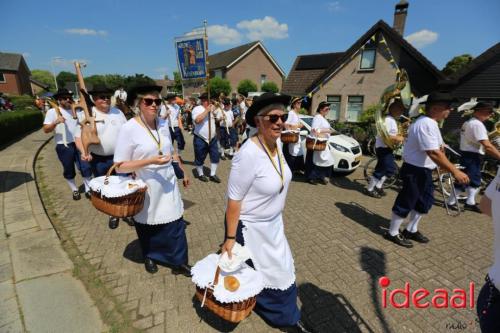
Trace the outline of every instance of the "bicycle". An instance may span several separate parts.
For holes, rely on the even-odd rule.
[[[375,169],[375,167],[377,163],[377,157],[373,157],[367,161],[364,166],[364,170],[363,171],[366,182],[370,182],[372,176]],[[396,182],[399,180],[400,166],[396,161],[396,171],[394,175],[390,177],[386,178],[382,188],[386,189],[396,184]]]

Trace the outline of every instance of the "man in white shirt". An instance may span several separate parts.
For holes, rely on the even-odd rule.
[[[105,86],[96,85],[89,93],[92,97],[94,105],[89,111],[95,116],[97,133],[100,141],[99,145],[93,144],[88,147],[89,152],[85,155],[81,139],[81,130],[77,131],[75,135],[75,141],[76,145],[82,154],[82,159],[90,162],[94,177],[104,176],[113,164],[114,153],[118,136],[121,126],[127,122],[126,118],[120,110],[116,108],[112,108],[110,102],[113,91]],[[112,230],[118,227],[119,219],[114,217],[109,217],[109,226]]]
[[[115,91],[114,96],[115,98],[119,98],[122,102],[126,102],[127,98],[127,93],[124,89],[123,87],[120,87]]]
[[[195,158],[194,162],[196,167],[198,179],[204,182],[208,182],[209,179],[215,183],[219,183],[221,182],[216,173],[217,168],[219,161],[219,156],[214,115],[214,106],[209,103],[207,92],[200,95],[201,105],[196,106],[192,111],[192,116],[194,124],[193,139]],[[211,163],[210,172],[210,176],[208,179],[203,172],[203,165],[207,155],[209,154]]]
[[[404,163],[401,169],[401,175],[403,186],[396,199],[392,209],[392,217],[389,231],[383,237],[401,246],[409,248],[413,246],[411,240],[421,243],[426,243],[430,240],[418,231],[418,225],[423,215],[428,213],[432,206],[434,201],[433,193],[434,189],[432,178],[432,172],[437,166],[451,173],[458,183],[465,184],[469,182],[468,176],[456,168],[447,158],[442,149],[443,142],[437,122],[447,118],[451,109],[450,105],[453,99],[449,93],[435,92],[428,96],[426,104],[426,115],[421,116],[410,126],[403,154]],[[399,228],[409,214],[410,218],[407,227],[401,234]]]
[[[475,198],[480,189],[481,181],[481,164],[485,153],[496,159],[500,159],[500,153],[496,148],[489,140],[487,131],[484,125],[484,121],[488,120],[494,113],[493,107],[489,104],[483,102],[479,102],[472,108],[473,112],[472,117],[464,123],[461,129],[460,144],[461,155],[460,160],[460,165],[465,168],[465,173],[470,177],[470,184],[465,188],[457,184],[455,186],[457,191],[461,191],[466,190],[467,194],[467,200],[464,206],[464,209],[480,213],[480,210],[476,203]],[[449,205],[456,205],[456,197],[452,194],[448,200]]]
[[[80,154],[76,147],[74,137],[78,127],[78,118],[72,114],[72,105],[73,101],[71,92],[63,88],[57,91],[52,98],[56,99],[59,106],[57,111],[54,107],[50,109],[46,113],[43,127],[44,133],[49,133],[55,130],[54,140],[56,144],[56,151],[59,159],[63,167],[63,176],[66,180],[73,194],[73,200],[79,200],[81,197],[75,182],[75,164],[76,164],[84,180],[86,198],[90,198],[90,192],[89,184],[92,174],[90,165],[86,162],[81,160]]]
[[[183,134],[181,130],[182,126],[182,119],[179,105],[176,104],[176,94],[169,94],[165,97],[166,103],[166,107],[161,107],[160,115],[162,118],[167,120],[170,128],[170,133],[172,141],[177,141],[177,152],[180,157],[185,147],[185,142]]]
[[[383,184],[386,179],[394,175],[397,169],[392,149],[385,144],[379,132],[376,137],[376,142],[375,146],[376,150],[377,162],[375,170],[365,191],[365,194],[375,198],[379,198],[384,195]],[[396,119],[399,119],[403,113],[405,109],[401,99],[395,99],[390,105],[388,109],[388,114],[385,118],[385,126],[390,139],[396,144],[402,143],[404,139],[399,133],[399,131]]]
[[[231,106],[231,102],[228,98],[224,98],[222,102],[223,108],[218,110],[220,110],[217,115],[217,120],[219,121],[220,125],[219,131],[220,135],[221,155],[221,159],[226,159],[225,155],[227,152],[229,156],[232,157],[234,153],[234,147],[236,146],[237,136],[236,130],[234,127],[234,117]]]

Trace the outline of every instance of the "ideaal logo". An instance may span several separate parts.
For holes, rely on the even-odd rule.
[[[411,289],[410,283],[406,282],[403,289],[397,288],[388,291],[388,288],[391,282],[389,278],[384,276],[379,279],[379,284],[382,288],[382,307],[387,309],[388,299],[390,306],[397,308],[410,308],[410,303],[416,308],[427,308],[432,306],[434,308],[446,308],[450,307],[456,309],[468,307],[472,309],[475,308],[475,286],[473,282],[470,282],[468,290],[455,288],[452,292],[441,288],[435,289],[432,293],[428,290],[424,288],[419,288],[413,291]],[[399,302],[396,301],[397,295]]]

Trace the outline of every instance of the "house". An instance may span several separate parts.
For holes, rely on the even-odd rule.
[[[32,92],[30,80],[30,71],[22,55],[20,54],[0,52],[0,92],[15,95],[21,95],[25,94],[32,95]]]
[[[209,56],[209,69],[210,77],[220,77],[229,80],[233,91],[236,92],[239,82],[245,79],[248,79],[256,83],[259,91],[263,83],[270,81],[274,82],[281,91],[285,75],[284,72],[265,47],[261,41],[255,41],[231,49],[214,54]]]
[[[167,93],[170,92],[174,92],[175,81],[167,79],[168,80],[162,79],[157,79],[159,80],[155,80],[155,84],[162,87],[162,91],[161,89],[162,94],[166,96]]]
[[[497,43],[481,54],[463,69],[457,73],[453,75],[447,80],[453,95],[457,98],[460,103],[467,101],[474,97],[481,101],[491,103],[495,108],[500,108],[500,43]],[[452,112],[445,122],[443,130],[448,131],[460,128],[464,120],[458,113]]]
[[[394,83],[398,69],[402,68],[406,70],[409,76],[413,93],[418,96],[430,93],[445,76],[423,55],[402,37],[408,8],[408,2],[402,0],[396,5],[393,28],[380,19],[348,49],[344,52],[299,56],[295,61],[282,89],[283,93],[301,96],[307,96],[311,99],[309,111],[314,112],[321,101],[327,101],[331,103],[331,110],[327,117],[333,120],[354,122],[358,121],[362,112],[370,106],[377,104],[384,89]]]
[[[47,91],[48,91],[50,86],[34,79],[32,78],[30,78],[30,83],[31,87],[32,95],[38,95]]]

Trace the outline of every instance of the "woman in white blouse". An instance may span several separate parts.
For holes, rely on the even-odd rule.
[[[173,156],[174,152],[170,136],[168,123],[158,117],[158,112],[161,102],[160,92],[162,87],[156,86],[140,86],[129,92],[129,104],[133,101],[133,106],[139,110],[138,115],[127,122],[120,131],[114,157],[114,162],[119,163],[118,172],[125,173],[135,173],[137,177],[146,183],[148,187],[143,210],[134,216],[136,229],[145,261],[145,268],[150,273],[155,273],[158,269],[156,262],[168,265],[172,268],[172,273],[190,276],[190,268],[188,264],[188,250],[183,217],[184,208],[180,193],[174,168],[173,161],[180,164],[178,157]],[[181,175],[185,187],[189,184],[189,179]]]
[[[295,282],[295,269],[291,251],[284,233],[284,227],[282,215],[287,192],[291,179],[291,172],[284,159],[279,139],[287,116],[284,111],[290,99],[289,96],[270,93],[265,93],[254,100],[253,105],[248,109],[245,117],[248,125],[257,128],[258,133],[246,141],[233,159],[228,183],[226,217],[226,232],[222,252],[228,252],[229,257],[235,242],[242,244],[251,252],[251,263],[255,269],[263,274],[265,288],[257,297],[257,303],[254,311],[260,315],[266,322],[275,327],[291,328],[299,332],[308,332],[300,320],[300,312],[297,306],[297,288]]]
[[[284,144],[283,150],[285,158],[290,169],[294,172],[300,171],[303,167],[303,152],[300,140],[297,141],[299,142],[295,143]],[[288,113],[288,118],[284,125],[286,130],[300,130],[303,126],[300,120],[298,115],[301,107],[302,97],[294,97],[290,104],[290,110]]]
[[[325,151],[317,151],[307,150],[305,165],[305,174],[311,184],[315,185],[319,183],[325,185],[329,183],[327,179],[331,176],[331,172],[334,161],[329,145],[327,143]],[[328,140],[331,133],[331,128],[329,123],[325,118],[330,109],[328,102],[321,102],[318,106],[317,113],[313,119],[312,124],[311,136],[320,139]]]

